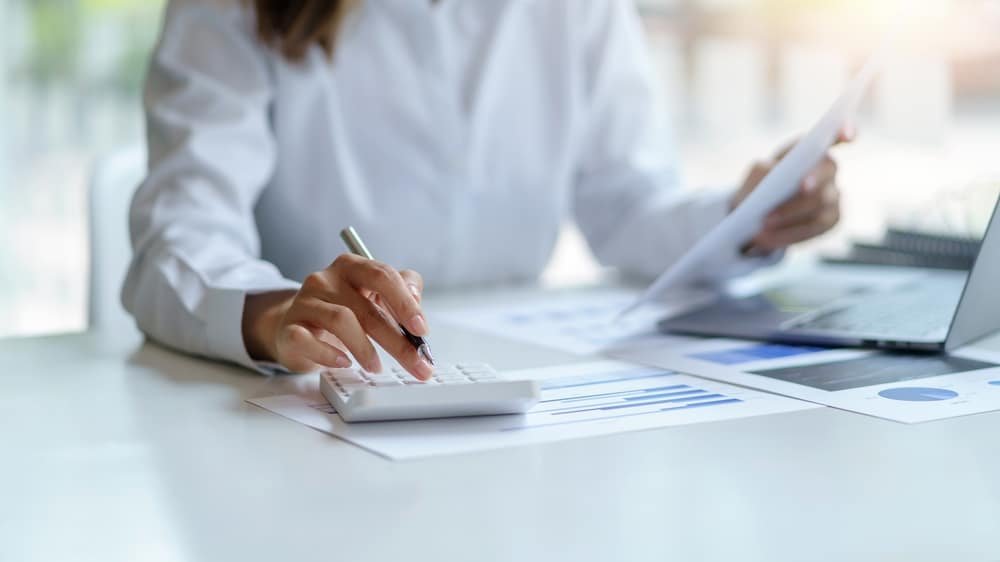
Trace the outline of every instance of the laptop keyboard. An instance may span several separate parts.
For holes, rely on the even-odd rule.
[[[862,297],[843,307],[835,307],[793,322],[790,327],[796,329],[847,332],[876,335],[883,335],[896,339],[930,337],[942,333],[949,326],[957,306],[958,295],[943,293],[938,287],[924,289],[918,288],[905,288],[895,293],[883,293],[870,297]]]

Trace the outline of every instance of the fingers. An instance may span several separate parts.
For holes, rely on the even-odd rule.
[[[419,379],[426,380],[430,378],[433,373],[433,368],[418,352],[411,342],[403,336],[396,322],[374,303],[358,294],[346,303],[350,310],[355,314],[362,330],[379,344],[382,348],[396,359],[402,367]]]
[[[834,227],[839,220],[839,215],[831,210],[823,213],[820,220],[776,231],[772,231],[761,234],[753,243],[753,247],[768,251],[772,251],[787,247],[791,245],[811,239],[825,233]]]
[[[294,372],[307,372],[315,370],[319,367],[341,368],[350,366],[352,362],[343,352],[318,338],[315,334],[303,325],[293,324],[284,327],[278,337],[283,342],[278,347],[280,351],[278,359],[285,367]]]
[[[857,138],[858,132],[856,126],[852,123],[848,122],[838,131],[838,135],[836,140],[836,144],[853,142]]]
[[[817,191],[817,189],[833,182],[836,178],[838,167],[837,163],[828,155],[803,179],[801,187],[803,191],[808,192]]]
[[[740,191],[741,200],[746,198],[752,190],[756,188],[764,178],[768,175],[775,164],[775,161],[765,160],[767,161],[759,161],[754,163],[744,182],[743,187]]]
[[[857,128],[851,121],[843,125],[838,131],[834,143],[835,145],[840,144],[853,142],[857,137],[858,133]],[[775,154],[774,160],[780,160],[792,150],[799,140],[784,144]]]
[[[795,147],[798,142],[798,138],[795,141],[789,142],[782,146],[774,155],[773,160],[775,162],[779,161],[783,158]]]
[[[764,251],[773,251],[820,235],[830,230],[840,221],[840,192],[836,184],[837,164],[828,156],[819,166],[805,178],[798,195],[775,210],[766,219],[763,231],[754,240],[751,246]]]
[[[376,292],[390,313],[412,333],[419,336],[428,335],[428,326],[412,289],[407,284],[401,274],[391,267],[379,262],[345,254],[336,259],[331,268],[356,290],[360,292],[366,290]]]
[[[431,376],[433,369],[418,353],[411,343],[402,335],[395,321],[369,300],[358,293],[351,296],[341,296],[342,305],[329,303],[318,298],[302,298],[290,313],[298,323],[292,325],[288,345],[284,346],[289,357],[306,359],[321,366],[334,367],[350,366],[350,362],[342,352],[308,330],[305,326],[311,325],[337,338],[365,370],[375,373],[382,371],[382,364],[369,336],[377,342],[405,368],[415,376],[425,380]]]
[[[383,369],[377,352],[369,339],[356,314],[352,309],[346,306],[326,302],[317,298],[304,299],[295,313],[303,318],[303,322],[317,326],[336,337],[348,350],[362,367],[369,372],[379,372]]]
[[[765,229],[778,229],[813,220],[827,207],[839,205],[839,191],[835,183],[837,165],[831,160],[826,160],[804,180],[797,195],[771,212],[765,222]]]
[[[825,233],[840,221],[840,192],[836,185],[838,166],[828,153],[824,158],[803,180],[798,194],[771,212],[766,219],[762,232],[747,246],[755,251],[772,251]],[[734,201],[737,206],[760,182],[773,167],[774,162],[761,162],[754,166]],[[856,136],[856,128],[851,124],[846,124],[838,133],[836,143],[851,142]],[[779,160],[788,154],[795,144],[788,144],[777,153],[774,160]]]
[[[750,194],[769,172],[774,165],[774,161],[759,161],[754,163],[747,175],[741,187],[734,195],[730,202],[729,209],[731,211],[737,208]]]
[[[791,201],[769,215],[764,224],[764,230],[778,230],[814,221],[818,219],[820,215],[829,209],[838,209],[840,205],[840,191],[835,183],[829,183],[816,193],[802,193]]]
[[[345,255],[337,259],[331,267],[307,276],[283,320],[287,330],[282,345],[282,363],[288,368],[305,369],[317,366],[342,367],[348,351],[365,370],[380,373],[382,366],[372,340],[376,342],[417,378],[427,380],[434,370],[403,334],[396,318],[400,318],[412,333],[424,336],[428,331],[419,304],[424,282],[418,273],[410,271],[401,273],[376,261]]]
[[[831,229],[839,222],[840,216],[839,206],[827,206],[813,219],[787,227],[775,229],[766,229],[753,240],[752,247],[766,251],[774,251],[815,237],[825,233]]]
[[[399,272],[411,293],[419,304],[422,299],[422,294],[424,286],[422,276],[415,271],[406,269]]]

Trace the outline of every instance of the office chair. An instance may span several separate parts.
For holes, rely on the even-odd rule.
[[[128,211],[133,194],[145,175],[146,169],[146,152],[144,147],[134,146],[117,150],[98,160],[93,171],[88,194],[89,216],[90,258],[88,311],[88,329],[102,331],[118,329],[134,330],[134,323],[120,303],[119,295],[131,256],[131,248],[128,224]]]

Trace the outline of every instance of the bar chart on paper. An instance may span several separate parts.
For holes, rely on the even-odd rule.
[[[504,430],[521,430],[665,413],[700,408],[717,408],[742,403],[743,399],[715,390],[707,390],[703,381],[694,382],[676,372],[638,367],[610,373],[555,378],[542,382],[543,401],[527,415],[522,422]]]
[[[753,390],[701,379],[667,370],[614,361],[597,361],[502,373],[507,378],[537,380],[542,388],[542,402],[527,414],[517,415],[350,424],[343,422],[318,392],[260,398],[251,402],[280,415],[339,437],[388,458],[405,459],[543,443],[633,431],[812,409],[815,405]]]

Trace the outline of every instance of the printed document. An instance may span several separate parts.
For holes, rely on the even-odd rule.
[[[917,423],[991,411],[1000,410],[1000,354],[968,349],[949,355],[905,354],[853,349],[830,349],[718,339],[681,347],[639,346],[615,352],[616,357],[662,368],[675,369],[723,382],[740,385],[868,415],[906,423]]]
[[[622,315],[630,314],[638,308],[674,288],[688,283],[695,279],[704,264],[726,255],[737,258],[741,248],[759,232],[768,214],[794,195],[805,177],[822,159],[835,140],[839,131],[855,113],[870,83],[881,68],[886,49],[882,48],[873,55],[821,119],[762,180],[747,198],[715,228],[653,282],[640,297],[623,310]]]
[[[617,322],[616,317],[625,306],[636,298],[637,292],[624,289],[598,289],[577,291],[535,297],[524,300],[464,308],[436,313],[434,319],[492,335],[584,355],[601,353],[622,345],[631,345],[642,341],[677,342],[690,342],[691,338],[669,337],[657,332],[656,323],[669,314],[675,314],[690,307],[709,302],[713,295],[708,292],[689,292],[675,304],[653,303],[632,315]]]
[[[667,370],[614,361],[595,362],[510,372],[502,375],[509,378],[539,380],[542,388],[542,402],[525,415],[516,415],[348,424],[342,421],[318,390],[316,381],[298,394],[253,399],[249,402],[287,418],[335,436],[390,459],[408,459],[542,443],[640,430],[806,410],[819,407],[809,403],[697,378]]]

